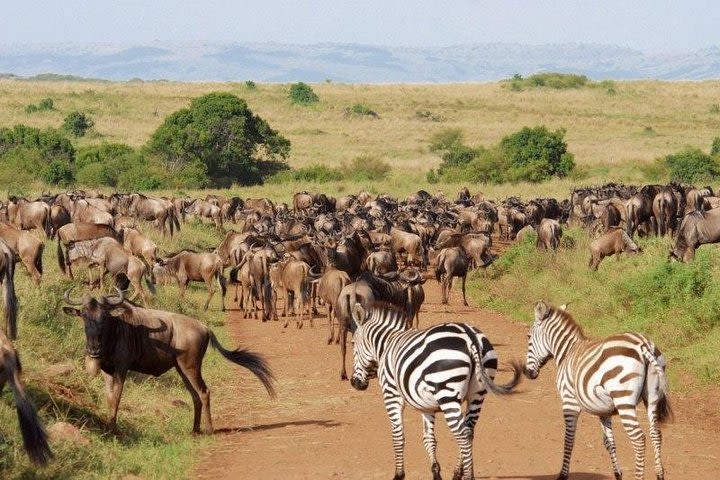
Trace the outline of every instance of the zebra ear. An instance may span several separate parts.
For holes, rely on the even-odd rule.
[[[364,322],[366,318],[366,314],[365,310],[362,305],[358,301],[353,307],[352,313],[353,319],[358,326],[361,326]]]
[[[550,311],[550,307],[542,301],[539,301],[536,305],[534,310],[535,316],[535,321],[540,322],[545,319],[548,315]]]
[[[564,303],[557,308],[562,311],[567,311],[567,310],[569,303]]]

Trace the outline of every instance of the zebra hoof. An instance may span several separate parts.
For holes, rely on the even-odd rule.
[[[614,473],[615,477],[615,480],[622,480],[622,473],[620,472],[616,472]],[[658,480],[662,480],[662,477],[658,477]]]
[[[568,476],[567,474],[563,474],[561,473],[557,478],[557,480],[568,480]]]
[[[431,471],[433,475],[433,480],[442,480],[442,478],[440,474],[440,467],[438,463],[434,463],[431,468]]]
[[[402,472],[396,473],[393,478],[393,480],[404,480],[405,478],[405,473],[404,471]]]
[[[463,476],[463,474],[462,470],[455,470],[453,476],[453,480],[462,480]]]

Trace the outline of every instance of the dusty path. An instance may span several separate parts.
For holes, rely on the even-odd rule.
[[[393,476],[393,459],[389,424],[375,380],[366,392],[358,392],[339,380],[339,348],[326,345],[327,327],[325,319],[316,319],[314,328],[284,329],[277,322],[262,324],[259,320],[243,320],[236,311],[229,315],[229,327],[235,341],[267,355],[279,380],[278,401],[269,401],[262,388],[247,372],[237,369],[237,380],[227,385],[215,385],[213,396],[214,421],[219,437],[213,448],[205,453],[195,474],[195,478],[260,479],[387,479]],[[555,478],[561,462],[563,421],[554,382],[554,366],[547,365],[538,380],[522,382],[519,394],[503,398],[490,395],[480,416],[474,446],[476,478],[551,480]],[[663,428],[666,478],[699,479],[718,478],[720,467],[720,429],[717,397],[708,395],[690,398],[674,395],[676,422]],[[426,283],[427,300],[421,315],[421,326],[444,321],[465,321],[475,324],[487,334],[498,350],[501,362],[525,355],[526,327],[494,313],[460,305],[457,294],[453,292],[450,306],[441,306],[438,284],[431,280]],[[571,478],[582,480],[611,478],[610,462],[602,443],[599,422],[593,417],[582,415],[571,468]],[[407,479],[430,478],[428,461],[422,445],[420,415],[411,409],[405,409]],[[451,478],[456,454],[456,446],[444,422],[438,418],[438,454],[445,478]],[[629,441],[618,422],[614,422],[621,463],[626,478],[632,478],[633,458]],[[646,468],[646,479],[655,477],[650,463]],[[508,379],[508,372],[499,372],[498,381]],[[351,373],[352,361],[350,349],[348,361]]]

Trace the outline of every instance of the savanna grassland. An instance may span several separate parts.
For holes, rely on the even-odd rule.
[[[394,171],[386,181],[367,186],[345,181],[327,185],[329,191],[355,191],[366,186],[372,191],[403,195],[421,188],[454,192],[459,185],[430,185],[425,172],[441,163],[438,155],[428,150],[430,135],[447,128],[462,128],[467,145],[490,145],[525,126],[546,125],[549,129],[566,128],[565,140],[579,167],[573,178],[530,186],[524,184],[480,187],[492,197],[546,195],[565,195],[573,184],[619,180],[638,183],[647,180],[654,160],[689,145],[706,150],[720,130],[720,114],[714,106],[720,103],[720,81],[674,83],[646,81],[614,83],[611,90],[600,86],[561,90],[543,88],[514,91],[505,83],[432,85],[347,85],[327,83],[312,85],[321,102],[308,106],[292,105],[287,97],[289,85],[261,84],[251,89],[243,83],[214,83],[192,84],[165,82],[39,82],[0,80],[0,126],[22,123],[35,127],[60,126],[66,113],[77,110],[90,114],[96,126],[89,135],[76,141],[77,146],[117,141],[141,147],[169,114],[188,105],[191,99],[213,91],[227,91],[247,100],[248,106],[293,143],[288,163],[295,168],[319,163],[335,167],[366,154],[392,164]],[[247,195],[264,194],[281,200],[298,187],[286,184],[246,189]],[[27,114],[24,107],[52,97],[56,110]],[[358,102],[378,113],[379,118],[350,115],[345,110]],[[421,117],[417,112],[430,112],[436,121]]]
[[[188,105],[190,100],[213,91],[228,91],[246,100],[250,108],[293,143],[288,163],[293,168],[321,164],[336,167],[362,156],[380,158],[394,168],[387,179],[373,183],[344,181],[316,184],[292,182],[226,190],[221,193],[243,197],[265,196],[289,203],[293,192],[306,189],[334,194],[355,193],[364,189],[402,197],[417,190],[442,191],[452,198],[463,184],[428,184],[426,173],[440,164],[440,157],[429,150],[429,137],[445,128],[462,128],[466,145],[495,145],[505,136],[529,125],[566,129],[565,138],[578,166],[570,177],[538,184],[467,185],[473,193],[479,189],[491,198],[553,196],[566,199],[572,186],[618,181],[637,183],[662,181],[654,167],[655,160],[689,145],[706,151],[720,133],[720,81],[674,83],[647,81],[613,83],[612,89],[597,86],[563,90],[541,88],[514,91],[505,83],[433,85],[347,85],[328,83],[312,85],[321,102],[308,106],[292,105],[287,97],[289,85],[259,84],[251,90],[245,83],[99,82],[37,82],[0,79],[0,128],[22,123],[34,127],[59,127],[70,111],[88,113],[96,124],[87,136],[72,141],[78,147],[115,141],[140,148],[169,114]],[[129,377],[119,412],[121,435],[108,432],[101,423],[107,410],[100,378],[90,379],[82,369],[84,338],[81,321],[61,313],[61,293],[72,284],[62,278],[55,261],[54,244],[47,243],[44,257],[45,275],[42,289],[34,288],[21,266],[16,276],[21,308],[17,346],[23,357],[26,382],[46,424],[62,419],[82,427],[90,445],[84,446],[62,441],[53,444],[57,460],[44,470],[33,469],[22,452],[12,402],[4,392],[0,407],[0,472],[10,478],[121,478],[129,473],[149,478],[183,478],[196,460],[196,452],[213,440],[189,436],[192,412],[189,396],[175,372],[158,378]],[[634,328],[652,336],[669,356],[673,388],[707,387],[720,379],[717,360],[720,349],[720,253],[713,247],[702,247],[693,265],[671,264],[665,261],[670,240],[640,240],[644,253],[637,257],[605,260],[598,273],[587,270],[587,233],[571,230],[558,254],[538,253],[528,241],[512,248],[492,266],[472,275],[471,290],[474,301],[528,322],[533,302],[541,298],[569,305],[589,333],[597,335]],[[209,314],[199,310],[205,287],[191,289],[188,302],[177,299],[175,286],[160,287],[156,307],[187,313],[212,326],[226,343],[225,318],[214,299]],[[205,251],[219,244],[221,234],[208,226],[193,222],[173,240],[161,238],[148,228],[163,254],[186,246]],[[210,388],[242,370],[219,365],[225,361],[210,350],[204,371]],[[377,112],[379,118],[348,114],[345,109],[360,103]],[[55,110],[27,113],[25,107],[51,97]],[[153,192],[203,197],[211,191]],[[73,367],[67,375],[52,373],[58,363]],[[31,195],[48,188],[39,183],[24,193]],[[257,396],[266,395],[258,383]],[[217,387],[212,395],[227,394]],[[3,199],[8,188],[0,183]]]

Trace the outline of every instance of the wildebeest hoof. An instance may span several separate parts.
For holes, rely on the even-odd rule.
[[[348,380],[347,374],[343,371],[342,370],[340,374],[341,380]]]

